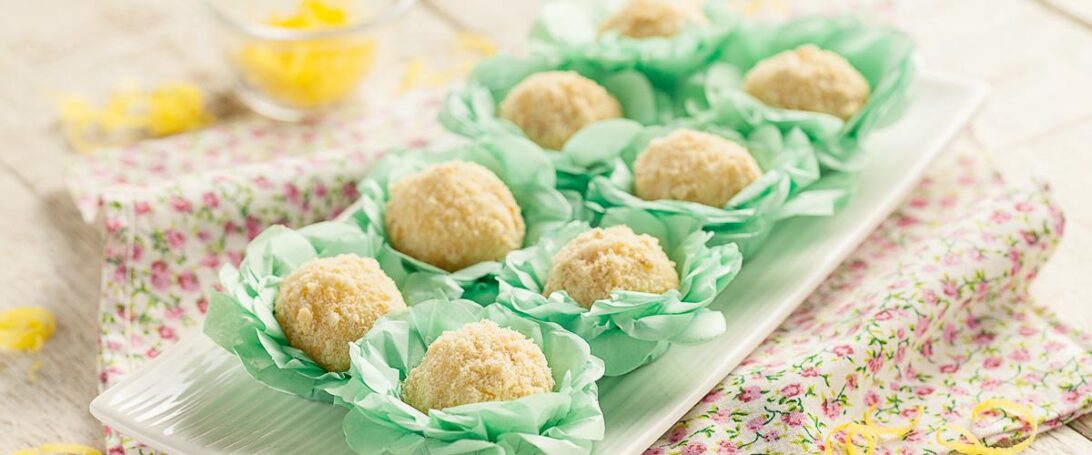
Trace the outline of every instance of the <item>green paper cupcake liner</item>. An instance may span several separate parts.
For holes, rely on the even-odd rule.
[[[708,1],[701,8],[705,21],[701,23],[694,22],[687,25],[675,36],[638,39],[622,36],[612,32],[599,33],[600,25],[622,6],[622,2],[606,0],[555,0],[544,3],[530,34],[530,46],[533,52],[555,53],[581,67],[604,71],[635,70],[645,75],[655,86],[665,88],[674,87],[705,68],[720,56],[722,45],[736,29],[741,20],[721,3]]]
[[[747,137],[716,124],[688,121],[676,123],[672,126],[648,127],[637,134],[620,150],[612,152],[619,157],[610,176],[596,176],[591,179],[586,196],[586,207],[600,211],[614,207],[633,207],[659,214],[688,215],[699,220],[704,230],[712,233],[710,244],[736,243],[746,257],[756,252],[773,225],[779,220],[796,216],[830,216],[851,191],[844,178],[832,176],[821,182],[819,165],[807,136],[798,128],[783,134],[773,125],[758,126]],[[723,209],[692,202],[673,200],[644,200],[634,194],[633,163],[652,139],[666,135],[679,128],[687,128],[708,132],[740,143],[748,149],[765,173],[739,193]]]
[[[603,375],[603,362],[591,354],[588,344],[578,337],[554,324],[538,322],[523,318],[500,306],[483,307],[466,300],[436,300],[417,304],[406,311],[388,315],[379,321],[365,337],[350,347],[352,380],[332,391],[351,406],[343,426],[349,447],[359,454],[416,453],[445,454],[475,453],[486,454],[590,454],[593,442],[603,438],[604,425],[595,382]],[[430,344],[443,333],[486,318],[526,336],[542,349],[555,380],[554,390],[513,400],[469,404],[423,413],[402,401],[402,383],[412,369],[419,365]]]
[[[461,160],[479,164],[493,172],[509,188],[521,210],[526,226],[524,246],[532,244],[542,235],[573,219],[574,211],[568,199],[555,188],[556,177],[550,160],[538,146],[526,139],[508,135],[487,135],[472,143],[441,151],[407,150],[388,154],[381,159],[358,186],[361,196],[358,209],[352,214],[352,220],[363,229],[375,233],[383,239],[387,239],[384,218],[390,185],[404,177],[436,164],[453,160]],[[462,297],[485,305],[493,302],[497,294],[495,275],[500,268],[500,263],[496,261],[482,262],[454,272],[449,272],[398,251],[385,242],[385,248],[400,259],[408,270],[443,276],[458,283],[464,291]]]
[[[382,239],[351,224],[339,222],[323,222],[297,230],[279,226],[270,227],[252,240],[239,267],[225,266],[219,272],[224,291],[212,294],[203,330],[215,342],[238,357],[248,373],[258,381],[274,389],[317,401],[331,402],[335,399],[325,389],[347,382],[348,372],[330,372],[322,368],[301,351],[289,345],[282,330],[274,316],[274,304],[282,279],[309,260],[346,254],[375,258],[384,272],[394,281],[408,303],[416,296],[420,299],[444,297],[457,298],[463,291],[455,281],[442,275],[420,273],[403,267],[400,259],[384,249]]]
[[[498,302],[521,315],[535,320],[555,323],[587,340],[593,353],[604,360],[607,376],[623,375],[656,359],[673,343],[693,344],[706,342],[722,334],[725,329],[724,315],[706,308],[738,273],[742,263],[742,256],[735,244],[706,246],[711,234],[701,231],[699,221],[686,215],[659,215],[633,208],[609,209],[601,220],[600,226],[626,225],[639,234],[647,234],[657,238],[670,259],[675,262],[680,279],[680,289],[661,294],[625,291],[614,291],[610,298],[596,301],[590,309],[585,309],[564,291],[557,291],[548,296],[542,296],[556,253],[576,237],[592,228],[585,222],[573,222],[543,238],[536,245],[509,254],[499,275],[500,291]]]
[[[853,18],[806,18],[780,24],[744,23],[723,45],[720,60],[705,71],[705,94],[691,98],[689,109],[694,117],[716,122],[747,134],[764,125],[774,125],[785,133],[797,128],[804,132],[815,146],[817,156],[824,167],[841,171],[858,170],[862,159],[859,144],[870,132],[893,122],[900,117],[908,102],[915,73],[912,39],[895,29],[865,25]],[[863,108],[847,121],[822,113],[782,109],[766,105],[743,91],[741,87],[744,75],[759,62],[780,52],[793,49],[806,44],[812,44],[845,57],[867,80],[871,89],[869,99]]]
[[[449,93],[439,114],[439,122],[450,131],[474,139],[484,136],[510,135],[525,137],[524,133],[514,124],[499,117],[498,106],[512,88],[528,76],[540,72],[556,70],[572,70],[595,81],[617,99],[621,105],[625,119],[607,120],[602,128],[633,128],[627,125],[647,125],[665,123],[685,112],[684,101],[693,98],[683,87],[670,91],[655,87],[643,73],[630,69],[610,70],[592,67],[578,61],[571,61],[558,54],[542,52],[525,58],[503,55],[484,60],[473,70],[465,86]],[[557,181],[559,188],[583,192],[587,179],[586,175],[604,171],[584,162],[587,157],[571,151],[568,143],[560,150],[546,150],[558,174]],[[703,88],[699,85],[687,86],[692,92],[701,93]],[[577,140],[583,130],[572,137],[569,142]]]

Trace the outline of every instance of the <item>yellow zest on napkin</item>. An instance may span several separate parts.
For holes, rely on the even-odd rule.
[[[35,448],[23,449],[13,452],[12,455],[42,455],[51,454],[74,455],[103,455],[100,451],[92,447],[80,444],[58,443],[47,443]]]
[[[238,63],[246,81],[276,100],[301,108],[323,107],[341,101],[351,93],[361,78],[372,66],[376,44],[374,38],[352,35],[299,41],[255,41],[244,44],[237,58]],[[274,15],[266,25],[304,31],[339,28],[351,25],[353,20],[348,10],[334,2],[323,0],[301,0],[295,13],[287,16]]]
[[[968,455],[1008,455],[1015,454],[1029,447],[1036,437],[1038,428],[1038,422],[1030,408],[1021,404],[1009,400],[999,399],[992,399],[981,402],[973,408],[971,419],[972,423],[978,420],[979,416],[987,411],[1002,410],[1027,423],[1031,426],[1030,434],[1026,439],[1010,447],[988,447],[966,428],[949,424],[935,434],[937,442],[949,449]],[[942,439],[942,434],[945,430],[957,432],[969,442],[947,441]]]
[[[48,310],[38,307],[21,307],[0,312],[0,349],[31,352],[37,352],[54,332],[56,325],[54,317]]]
[[[164,136],[194,130],[205,126],[213,121],[213,116],[207,111],[204,95],[198,87],[188,82],[167,82],[146,92],[130,85],[121,87],[114,91],[101,108],[95,106],[85,98],[71,95],[61,96],[58,100],[59,114],[66,138],[75,149],[82,152],[89,152],[100,146],[130,142],[143,136]]]
[[[398,91],[405,92],[422,87],[439,87],[466,75],[481,58],[493,55],[497,52],[498,46],[490,39],[483,35],[467,32],[462,32],[457,35],[452,47],[452,54],[459,57],[459,61],[446,68],[434,69],[422,58],[418,57],[410,60],[405,69]]]
[[[864,415],[864,425],[851,422],[836,426],[829,431],[824,439],[825,454],[830,455],[834,453],[833,445],[838,442],[833,436],[842,431],[846,432],[843,445],[848,455],[855,455],[860,453],[859,449],[852,442],[857,435],[864,437],[867,445],[865,454],[872,455],[875,450],[877,437],[902,437],[917,426],[922,414],[922,408],[917,408],[915,418],[909,423],[900,427],[886,427],[880,426],[872,421],[871,416],[875,411],[876,406],[871,406]]]

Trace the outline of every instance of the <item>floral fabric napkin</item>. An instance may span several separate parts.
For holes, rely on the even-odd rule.
[[[858,422],[874,406],[873,419],[886,426],[901,426],[911,421],[919,406],[923,415],[918,426],[903,439],[879,443],[878,453],[946,453],[934,435],[946,422],[969,428],[992,444],[1026,437],[1030,428],[996,416],[975,428],[968,423],[973,406],[987,399],[1002,398],[1026,404],[1040,420],[1039,432],[1060,425],[1092,409],[1092,337],[1067,327],[1028,297],[1028,287],[1064,232],[1064,219],[1045,188],[1017,188],[1004,183],[982,150],[965,141],[936,163],[906,203],[888,218],[790,318],[645,454],[817,453],[825,450],[824,439],[833,426],[850,421]]]

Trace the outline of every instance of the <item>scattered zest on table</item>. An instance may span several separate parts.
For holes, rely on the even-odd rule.
[[[35,448],[31,448],[18,450],[12,453],[12,455],[40,455],[53,454],[76,455],[103,455],[100,451],[92,447],[80,444],[60,443],[47,443]]]
[[[56,327],[54,316],[46,309],[38,307],[20,307],[0,312],[0,349],[29,352],[38,352],[53,333]]]
[[[198,129],[211,123],[214,117],[208,112],[204,95],[198,87],[188,82],[167,82],[148,91],[133,87],[120,88],[111,95],[103,106],[97,107],[85,98],[71,95],[62,96],[58,101],[59,115],[66,138],[77,151],[88,153],[101,146],[131,142],[146,136],[160,137]]]
[[[861,453],[853,442],[854,436],[861,435],[866,441],[866,454],[871,455],[875,450],[877,437],[902,437],[917,426],[922,414],[922,409],[917,407],[914,419],[906,425],[899,427],[883,427],[872,421],[871,416],[876,411],[876,406],[871,406],[864,415],[864,424],[849,422],[836,426],[829,431],[824,439],[824,453],[829,455],[834,453],[833,445],[838,442],[833,436],[840,432],[845,431],[844,445],[847,454],[854,455]]]
[[[1010,447],[989,447],[973,435],[971,431],[966,428],[949,424],[936,433],[937,442],[949,449],[968,455],[1006,455],[1015,454],[1029,447],[1037,436],[1038,422],[1030,408],[1021,404],[1009,400],[999,399],[992,399],[981,402],[973,408],[971,419],[972,423],[978,420],[979,416],[989,411],[1002,410],[1030,426],[1029,436],[1024,440]],[[967,442],[942,440],[942,434],[946,430],[958,432]]]

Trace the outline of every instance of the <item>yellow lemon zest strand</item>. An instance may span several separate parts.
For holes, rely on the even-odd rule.
[[[165,84],[151,91],[147,96],[146,128],[153,136],[164,136],[188,131],[202,127],[212,122],[212,115],[204,110],[205,103],[203,94],[196,86],[186,83],[174,82]]]
[[[494,55],[498,50],[496,43],[487,36],[470,32],[460,32],[456,36],[452,46],[452,55],[463,54],[458,61],[450,64],[445,68],[435,69],[420,57],[413,58],[407,63],[398,89],[401,94],[420,87],[438,87],[458,79],[469,73],[477,62],[483,57]]]
[[[247,82],[279,101],[303,108],[323,107],[341,101],[353,91],[363,75],[369,71],[373,63],[376,44],[374,38],[358,36],[345,36],[293,42],[268,42],[256,41],[245,44],[238,55],[238,63]],[[266,24],[274,26],[300,30],[313,30],[343,27],[352,23],[353,18],[347,9],[336,2],[325,0],[301,0],[295,12],[286,17],[273,16]]]
[[[860,453],[859,449],[852,442],[857,435],[862,436],[866,442],[866,455],[872,455],[875,451],[878,438],[895,438],[902,437],[917,426],[922,414],[922,409],[918,406],[914,419],[906,425],[899,427],[886,427],[878,425],[872,421],[871,415],[875,413],[876,406],[871,406],[864,415],[864,424],[850,422],[841,424],[832,428],[824,438],[824,453],[830,455],[834,453],[833,444],[838,442],[833,436],[842,431],[846,432],[843,446],[847,454],[856,455]]]
[[[57,105],[66,140],[78,151],[88,153],[100,146],[130,141],[141,135],[163,136],[195,130],[210,124],[215,118],[206,110],[204,94],[197,86],[186,82],[167,82],[146,92],[130,85],[120,87],[113,92],[101,108],[97,108],[84,98],[70,95],[57,97]]]
[[[30,367],[27,371],[28,382],[35,383],[38,381],[38,371],[42,367],[42,363],[39,359],[35,359],[32,363]]]
[[[1021,442],[1010,447],[990,447],[975,437],[971,431],[966,428],[949,424],[935,434],[937,442],[947,448],[968,455],[1009,455],[1018,453],[1030,446],[1037,435],[1038,422],[1030,408],[1014,401],[999,399],[992,399],[981,402],[972,409],[971,423],[977,421],[980,415],[990,410],[1003,410],[1027,423],[1031,426],[1030,435]],[[948,441],[941,438],[944,431],[953,431],[958,433],[969,442]]]
[[[420,85],[425,65],[424,59],[419,58],[414,58],[408,63],[404,72],[399,86],[398,91],[403,93],[413,89]]]
[[[460,32],[456,37],[456,46],[458,49],[484,56],[490,56],[496,54],[498,47],[495,42],[485,35],[469,32]]]
[[[80,97],[69,95],[63,95],[58,97],[56,101],[63,130],[66,140],[78,151],[84,153],[90,153],[94,147],[86,138],[96,128],[97,120],[97,113],[88,100]]]
[[[35,448],[22,449],[16,451],[11,455],[38,455],[51,454],[74,455],[103,455],[100,451],[92,447],[80,444],[62,443],[47,443]]]
[[[54,332],[56,325],[54,317],[48,310],[38,307],[20,307],[0,312],[0,348],[10,350],[33,352],[37,352]]]

